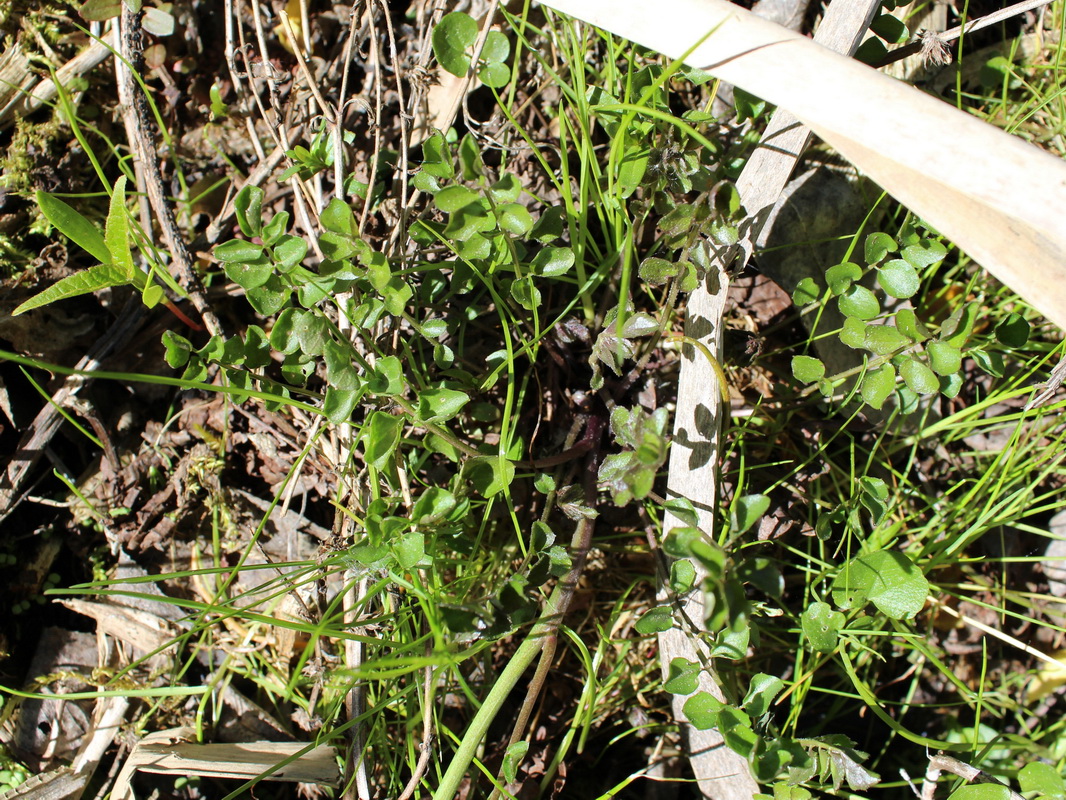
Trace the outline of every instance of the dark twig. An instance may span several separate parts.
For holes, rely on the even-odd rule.
[[[127,112],[133,116],[134,141],[130,144],[145,167],[146,189],[154,212],[160,224],[162,237],[170,252],[177,277],[212,335],[222,335],[222,327],[218,318],[208,303],[205,290],[195,270],[192,257],[178,227],[164,190],[155,143],[148,132],[151,128],[151,118],[145,94],[136,83],[133,71],[143,72],[143,44],[141,32],[140,12],[132,12],[127,4],[122,4],[120,45],[125,64],[119,64],[118,74],[125,85],[125,94],[133,100]]]

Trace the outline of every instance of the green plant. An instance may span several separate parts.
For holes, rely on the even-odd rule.
[[[931,319],[930,306],[914,308],[894,301],[914,298],[925,281],[927,285],[948,251],[936,237],[922,236],[919,229],[908,222],[896,238],[882,232],[871,233],[865,238],[864,257],[866,268],[849,260],[828,268],[825,273],[826,297],[832,297],[845,322],[837,336],[846,347],[865,352],[858,387],[863,402],[880,410],[888,398],[896,394],[900,408],[906,412],[918,408],[917,396],[939,393],[948,398],[957,396],[962,385],[961,372],[964,357],[972,358],[982,370],[994,376],[1003,376],[1003,348],[1022,348],[1028,341],[1030,324],[1018,313],[1011,313],[983,335],[975,330],[979,313],[978,303],[963,303],[937,324]],[[800,381],[816,384],[822,395],[829,396],[855,371],[828,377],[823,362],[814,356],[799,355],[792,358],[792,374]],[[825,291],[812,277],[801,280],[794,294],[795,304],[807,307],[804,312],[817,314],[817,304]],[[874,274],[882,296],[889,299],[889,308],[884,310],[878,294],[861,281]],[[898,251],[899,258],[889,258]]]
[[[16,315],[58,301],[108,288],[130,285],[140,292],[145,305],[150,308],[162,303],[190,327],[200,327],[191,321],[165,297],[164,285],[180,294],[181,290],[166,271],[150,260],[151,269],[147,274],[136,267],[130,242],[135,233],[131,228],[125,203],[125,176],[120,176],[113,187],[105,231],[101,231],[71,206],[49,193],[38,191],[35,196],[39,207],[50,224],[101,263],[61,280],[18,306],[11,314]],[[165,285],[156,283],[157,278]]]
[[[468,14],[461,12],[452,12],[443,16],[434,29],[432,39],[434,54],[442,67],[455,76],[465,77],[473,62],[473,50],[478,37],[478,23]],[[510,42],[505,34],[497,30],[489,30],[478,56],[477,76],[485,85],[500,89],[510,81],[511,74],[506,62],[510,53]]]

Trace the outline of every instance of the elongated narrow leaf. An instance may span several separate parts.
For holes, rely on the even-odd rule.
[[[110,262],[110,254],[104,237],[96,226],[65,202],[46,192],[37,191],[36,200],[43,214],[54,227],[76,244],[102,263]]]
[[[108,260],[116,267],[122,270],[127,281],[131,281],[136,268],[133,261],[129,240],[129,227],[127,214],[125,206],[125,188],[126,180],[125,176],[121,176],[115,181],[106,224],[104,238],[110,256]]]
[[[126,284],[130,282],[122,270],[110,264],[100,264],[64,278],[20,305],[11,314],[18,315],[30,310],[64,299],[94,292],[102,289]]]

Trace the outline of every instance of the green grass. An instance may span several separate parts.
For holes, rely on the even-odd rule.
[[[212,283],[240,284],[247,298],[230,299],[231,343],[170,336],[165,374],[95,373],[104,381],[174,387],[221,401],[221,430],[185,426],[183,406],[164,421],[201,447],[197,459],[176,452],[168,468],[184,463],[183,509],[201,519],[188,559],[146,579],[79,581],[51,595],[146,596],[146,580],[166,587],[182,619],[179,633],[130,664],[100,676],[92,695],[140,698],[129,728],[140,734],[182,722],[207,741],[224,715],[223,689],[235,687],[286,726],[298,715],[301,739],[361,749],[352,756],[375,796],[399,796],[414,776],[416,796],[512,796],[524,782],[546,797],[564,773],[567,796],[607,797],[639,784],[654,754],[677,747],[650,629],[656,562],[648,553],[648,532],[662,542],[665,440],[636,394],[668,409],[677,365],[662,336],[675,337],[705,239],[728,234],[735,221],[728,188],[752,136],[707,117],[715,85],[581,25],[527,9],[507,18],[516,80],[477,96],[504,121],[485,138],[439,136],[422,150],[423,203],[409,209],[407,230],[385,229],[395,210],[374,204],[375,234],[357,238],[344,208],[322,208],[318,238],[336,268],[287,264],[282,248],[301,228],[282,224],[270,243],[210,266]],[[1048,518],[1063,505],[1062,401],[1027,411],[1023,403],[1062,355],[1060,336],[944,241],[947,258],[924,266],[914,305],[934,336],[946,341],[949,315],[970,301],[979,312],[963,342],[962,386],[905,414],[902,387],[876,416],[843,381],[805,390],[787,368],[792,356],[818,353],[796,310],[765,336],[764,352],[747,366],[725,365],[738,384],[756,375],[776,391],[742,396],[750,415],[734,418],[725,435],[721,524],[713,542],[682,543],[715,572],[708,643],[743,656],[715,661],[731,707],[712,713],[733,721],[769,793],[804,800],[806,792],[901,797],[910,791],[897,775],[922,776],[930,747],[1010,779],[1034,759],[1066,762],[1054,715],[1036,719],[1025,692],[1041,663],[1011,641],[1048,651],[1060,624],[1048,616],[1040,565]],[[311,512],[334,514],[334,535],[315,555],[261,565],[268,519],[244,520],[229,488],[246,479],[234,457],[239,407],[295,426],[295,454],[273,508],[296,507],[284,493],[315,460],[328,464],[334,480]],[[1061,153],[1061,45],[1055,44],[967,99],[972,111]],[[917,613],[887,613],[872,588],[873,604],[848,600],[841,581],[878,553],[904,558],[929,586]],[[59,103],[106,189],[129,167],[119,148],[79,119],[63,94]],[[849,235],[857,262],[871,231],[940,240],[896,207]],[[612,493],[590,488],[586,435],[613,415],[614,428],[590,452],[616,457]],[[557,618],[564,577],[578,556],[570,540],[595,519],[594,548],[566,614]],[[268,242],[271,213],[247,195],[239,240]],[[527,701],[525,688],[546,640],[557,644],[547,688]],[[835,615],[834,647],[814,647],[809,616],[820,602]],[[1034,325],[1026,342],[1009,347],[995,332],[1015,314]],[[746,509],[763,507],[792,526],[764,539]],[[285,293],[289,317],[263,312],[264,286]],[[399,197],[398,179],[383,166],[371,197]],[[66,368],[3,352],[4,360],[65,374]],[[907,353],[893,351],[852,370],[858,376]],[[129,520],[93,506],[100,529]],[[537,464],[577,445],[572,460]],[[246,277],[258,268],[271,272],[270,285]],[[197,165],[182,165],[180,180],[192,184]],[[862,786],[860,763],[881,782]],[[1061,30],[1063,3],[1047,12]],[[412,240],[402,258],[388,243]]]

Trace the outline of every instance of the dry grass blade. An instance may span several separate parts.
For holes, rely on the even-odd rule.
[[[788,110],[896,198],[931,224],[1057,325],[1066,328],[1066,221],[1060,211],[1066,204],[1066,166],[1056,158],[923,93],[722,0],[668,0],[649,15],[647,5],[636,0],[550,0],[551,7],[700,68]]]
[[[310,747],[307,743],[261,742],[229,744],[196,744],[189,741],[194,735],[192,728],[177,728],[146,735],[134,748],[118,777],[111,795],[114,800],[134,800],[130,781],[137,771],[185,776],[200,776],[248,780],[256,778],[275,767],[280,762],[296,755]],[[304,782],[336,786],[340,781],[335,748],[324,745],[313,749],[270,774],[267,779],[288,782]]]
[[[161,649],[171,642],[176,633],[169,622],[149,612],[108,603],[86,601],[72,598],[60,601],[66,608],[96,620],[97,629],[134,648],[144,651]]]
[[[715,527],[721,409],[716,393],[706,391],[717,379],[708,360],[698,353],[689,353],[682,364],[674,426],[674,445],[671,451],[669,486],[672,495],[688,498],[697,509],[701,529],[711,534]],[[750,256],[761,225],[767,220],[811,134],[790,114],[780,108],[773,116],[761,146],[749,160],[736,185],[749,215],[737,259],[745,263]],[[690,727],[687,733],[691,762],[704,794],[717,798],[749,798],[758,790],[744,759],[725,748],[717,731],[700,731]],[[697,288],[688,299],[686,336],[702,341],[710,353],[719,354],[730,254],[719,261],[714,290],[706,285]],[[831,4],[815,40],[842,52],[853,52],[878,4],[876,0],[858,3],[839,0]],[[693,661],[707,656],[698,650],[696,632],[677,626],[658,635],[664,678],[672,658],[681,657]],[[705,610],[702,593],[697,591],[682,599],[680,611],[695,626],[701,628]],[[722,693],[704,670],[700,688],[724,700]],[[676,696],[673,703],[675,716],[684,722],[684,697]],[[663,531],[685,525],[680,519],[668,514]]]

